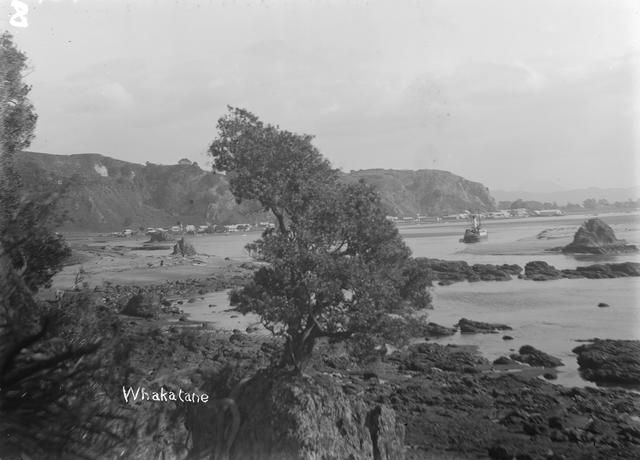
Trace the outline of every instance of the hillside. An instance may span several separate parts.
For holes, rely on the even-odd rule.
[[[252,222],[265,219],[255,203],[236,204],[225,176],[201,169],[197,164],[171,165],[135,164],[97,154],[57,155],[29,152],[24,152],[17,156],[18,168],[27,189],[33,192],[46,192],[64,189],[65,193],[61,205],[71,219],[64,227],[68,230],[110,231],[130,227],[170,226],[178,221],[195,224]],[[392,215],[441,215],[466,210],[484,210],[493,208],[493,202],[487,189],[482,185],[444,171],[429,170],[411,171],[383,170],[362,170],[343,175],[346,181],[365,180],[379,189],[387,212]]]
[[[394,170],[373,169],[354,171],[347,175],[346,180],[363,180],[376,186],[381,194],[383,203],[392,215],[403,216],[414,216],[418,214],[433,216],[440,216],[467,210],[474,212],[494,209],[494,202],[488,190],[483,184],[470,181],[446,171],[436,170]]]

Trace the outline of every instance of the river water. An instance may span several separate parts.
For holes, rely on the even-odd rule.
[[[579,377],[575,355],[571,351],[580,341],[595,338],[640,339],[640,277],[598,280],[568,279],[540,282],[515,279],[504,282],[465,282],[433,287],[433,309],[428,317],[432,321],[449,327],[463,317],[479,321],[505,323],[514,329],[507,332],[514,340],[504,341],[501,334],[460,334],[436,340],[440,343],[467,344],[477,345],[484,356],[491,360],[518,350],[522,345],[529,344],[563,360],[565,366],[559,368],[557,384],[585,386],[590,385]],[[543,260],[560,269],[602,262],[640,261],[640,254],[628,254],[613,256],[573,256],[547,250],[569,244],[578,227],[589,215],[485,221],[484,225],[489,231],[489,241],[473,244],[459,242],[467,223],[459,222],[400,227],[400,232],[415,256],[465,261],[469,263],[516,264],[523,266],[531,260]],[[250,259],[243,246],[259,237],[258,233],[201,236],[191,239],[198,252],[237,259]],[[604,214],[599,217],[613,227],[617,237],[640,246],[640,213]],[[610,304],[608,308],[597,308],[599,302]]]

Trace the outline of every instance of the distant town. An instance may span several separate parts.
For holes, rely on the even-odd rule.
[[[618,211],[631,211],[640,209],[640,200],[610,203],[605,200],[588,199],[582,204],[571,204],[561,207],[551,208],[549,203],[541,203],[518,200],[512,204],[522,204],[527,207],[508,208],[483,212],[474,212],[467,210],[457,213],[440,216],[430,216],[419,214],[412,216],[399,216],[387,215],[386,219],[398,225],[409,225],[439,223],[461,221],[468,221],[474,216],[484,219],[511,219],[533,217],[553,217],[571,214],[607,212]],[[178,223],[168,228],[160,227],[141,227],[136,230],[128,228],[118,232],[113,232],[111,236],[126,237],[137,236],[143,234],[150,236],[166,233],[168,235],[195,235],[259,231],[269,228],[274,228],[275,224],[268,221],[255,223],[219,224],[203,224],[199,225]],[[509,204],[500,201],[500,205]]]

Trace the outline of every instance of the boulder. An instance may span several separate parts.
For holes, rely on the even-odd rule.
[[[536,281],[540,281],[560,279],[562,277],[562,273],[554,267],[543,261],[533,261],[527,263],[524,270],[526,279],[530,279]]]
[[[510,358],[503,356],[501,356],[493,361],[494,366],[495,365],[512,365],[516,364],[516,362]]]
[[[451,328],[437,324],[438,323],[429,322],[426,326],[426,335],[429,337],[441,337],[453,335],[458,331],[454,328]]]
[[[177,241],[177,242],[174,246],[172,255],[191,256],[196,255],[196,251],[192,244],[187,241],[186,242],[184,237]]]
[[[122,314],[130,316],[145,318],[154,318],[158,316],[160,311],[160,305],[158,299],[151,295],[145,293],[141,293],[135,295],[128,300],[121,312]]]
[[[231,409],[227,412],[228,421],[219,415],[221,409],[215,404],[203,405],[197,409],[200,413],[192,431],[193,444],[199,452],[191,452],[195,456],[209,449],[230,460],[307,460],[327,458],[363,460],[368,459],[385,460],[404,459],[404,426],[396,421],[395,411],[381,404],[367,405],[360,397],[347,393],[344,388],[333,380],[319,376],[315,378],[290,374],[280,371],[263,371],[233,390],[231,395],[222,401]],[[214,426],[202,426],[207,422]],[[230,425],[236,429],[229,430]]]
[[[552,368],[565,365],[561,360],[545,353],[529,345],[524,345],[519,350],[518,354],[512,354],[510,357],[514,360],[523,363],[529,364],[530,366]]]
[[[573,242],[561,249],[565,253],[579,253],[606,254],[628,252],[634,252],[638,250],[636,246],[626,244],[626,241],[617,239],[612,228],[599,218],[592,218],[583,223],[574,236]]]
[[[496,323],[488,323],[473,321],[465,318],[461,318],[457,324],[457,326],[460,330],[461,333],[496,333],[501,330],[513,330],[510,326],[502,324]]]
[[[579,346],[572,351],[578,355],[577,359],[582,376],[587,380],[604,384],[640,384],[640,340],[601,340],[597,339],[592,343]]]

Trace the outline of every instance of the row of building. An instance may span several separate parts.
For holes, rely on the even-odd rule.
[[[502,219],[532,217],[542,217],[561,216],[566,214],[559,209],[531,210],[522,208],[516,209],[506,209],[495,211],[476,213],[472,213],[468,210],[461,213],[442,216],[427,216],[419,214],[415,217],[411,216],[400,217],[396,216],[386,216],[388,220],[400,224],[432,223],[456,221],[461,220],[468,220],[472,215],[476,215],[484,219]]]

